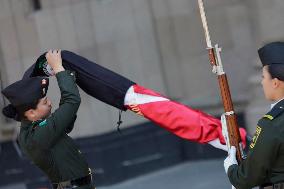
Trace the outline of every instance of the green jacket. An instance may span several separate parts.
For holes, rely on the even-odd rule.
[[[277,183],[284,182],[284,99],[275,105],[270,111],[259,120],[254,137],[249,147],[249,151],[246,159],[239,165],[233,165],[229,167],[228,172],[228,176],[232,184],[238,189],[249,189],[255,186],[259,186],[263,184],[270,183]]]
[[[26,121],[22,121],[21,129],[18,140],[21,148],[25,153],[48,177],[52,183],[56,183],[83,177],[89,174],[89,169],[86,161],[71,137],[67,135],[73,128],[76,118],[76,114],[81,101],[78,89],[75,83],[75,78],[74,73],[67,71],[63,71],[56,74],[56,76],[61,93],[61,98],[59,108],[46,119],[34,123]]]

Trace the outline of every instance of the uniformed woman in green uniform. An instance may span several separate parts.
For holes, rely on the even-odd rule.
[[[238,189],[250,189],[255,186],[260,186],[260,188],[283,189],[284,187],[284,109],[284,42],[272,42],[259,49],[259,56],[263,65],[262,74],[262,81],[261,83],[263,87],[265,98],[272,102],[269,112],[260,119],[256,128],[256,132],[250,145],[249,146],[249,151],[246,159],[239,165],[237,165],[236,156],[236,151],[234,147],[231,148],[229,155],[225,160],[224,163],[225,170],[231,183]]]
[[[61,52],[56,50],[47,52],[46,56],[48,63],[53,69],[61,92],[61,97],[59,107],[54,113],[51,113],[52,103],[46,96],[48,85],[48,78],[40,77],[27,78],[14,83],[3,90],[2,92],[8,99],[11,103],[10,107],[4,109],[3,113],[9,117],[13,116],[17,120],[21,120],[21,128],[18,140],[21,148],[25,153],[48,177],[56,189],[62,188],[93,189],[92,176],[87,163],[77,146],[68,134],[72,130],[76,118],[76,114],[81,102],[79,92],[75,83],[75,74],[67,70],[65,71],[62,65]]]

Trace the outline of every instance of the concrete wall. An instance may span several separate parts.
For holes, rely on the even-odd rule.
[[[284,35],[283,31],[284,27],[283,22],[282,11],[284,6],[284,2],[280,0],[264,1],[266,0],[253,0],[246,3],[249,10],[253,10],[249,12],[251,23],[251,29],[253,45],[258,48],[269,42],[274,41],[284,41]],[[267,102],[264,97],[261,85],[260,86],[261,76],[261,65],[260,61],[257,57],[257,55],[255,55],[252,65],[254,66],[254,71],[250,75],[248,86],[249,91],[248,92],[249,102],[246,109],[247,124],[249,125],[249,133],[254,133],[257,122],[262,116],[264,114],[269,111],[271,102]]]
[[[209,107],[220,100],[217,82],[215,77],[211,72],[211,68],[208,61],[205,41],[198,9],[197,1],[193,0],[72,0],[41,0],[41,10],[34,11],[30,0],[0,0],[0,51],[2,55],[1,71],[4,87],[19,79],[20,79],[24,70],[29,67],[41,53],[51,48],[67,49],[78,53],[141,84],[181,101],[200,102],[206,101]],[[223,48],[222,58],[230,83],[233,96],[236,102],[246,95],[251,86],[249,82],[250,75],[254,72],[254,64],[257,60],[256,48],[265,41],[272,40],[281,35],[283,24],[281,13],[284,3],[280,0],[267,1],[263,0],[244,1],[240,0],[227,1],[223,0],[205,1],[208,19],[213,42],[218,42]],[[86,95],[81,91],[82,101],[77,122],[72,135],[78,137],[104,133],[115,129],[115,125],[118,118],[118,110],[108,106]],[[130,113],[123,114],[124,126],[130,126],[146,121]],[[48,94],[56,104],[60,95],[54,78]],[[0,130],[7,127],[11,128],[17,124],[2,118]]]

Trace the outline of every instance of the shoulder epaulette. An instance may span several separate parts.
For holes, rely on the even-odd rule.
[[[282,106],[277,106],[273,108],[272,109],[272,110],[265,115],[264,114],[263,118],[268,118],[266,119],[272,120],[276,118],[277,116],[281,115],[284,111],[284,107]]]

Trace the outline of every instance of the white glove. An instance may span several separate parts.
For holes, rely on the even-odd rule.
[[[236,159],[236,148],[235,146],[231,146],[230,150],[229,151],[228,156],[224,161],[224,166],[226,174],[227,174],[228,170],[230,166],[235,164],[238,165],[238,163]]]
[[[220,139],[218,138],[216,139],[215,139],[207,143],[209,144],[216,148],[223,150],[227,152],[228,152],[228,148],[227,145],[225,145],[221,144]]]

